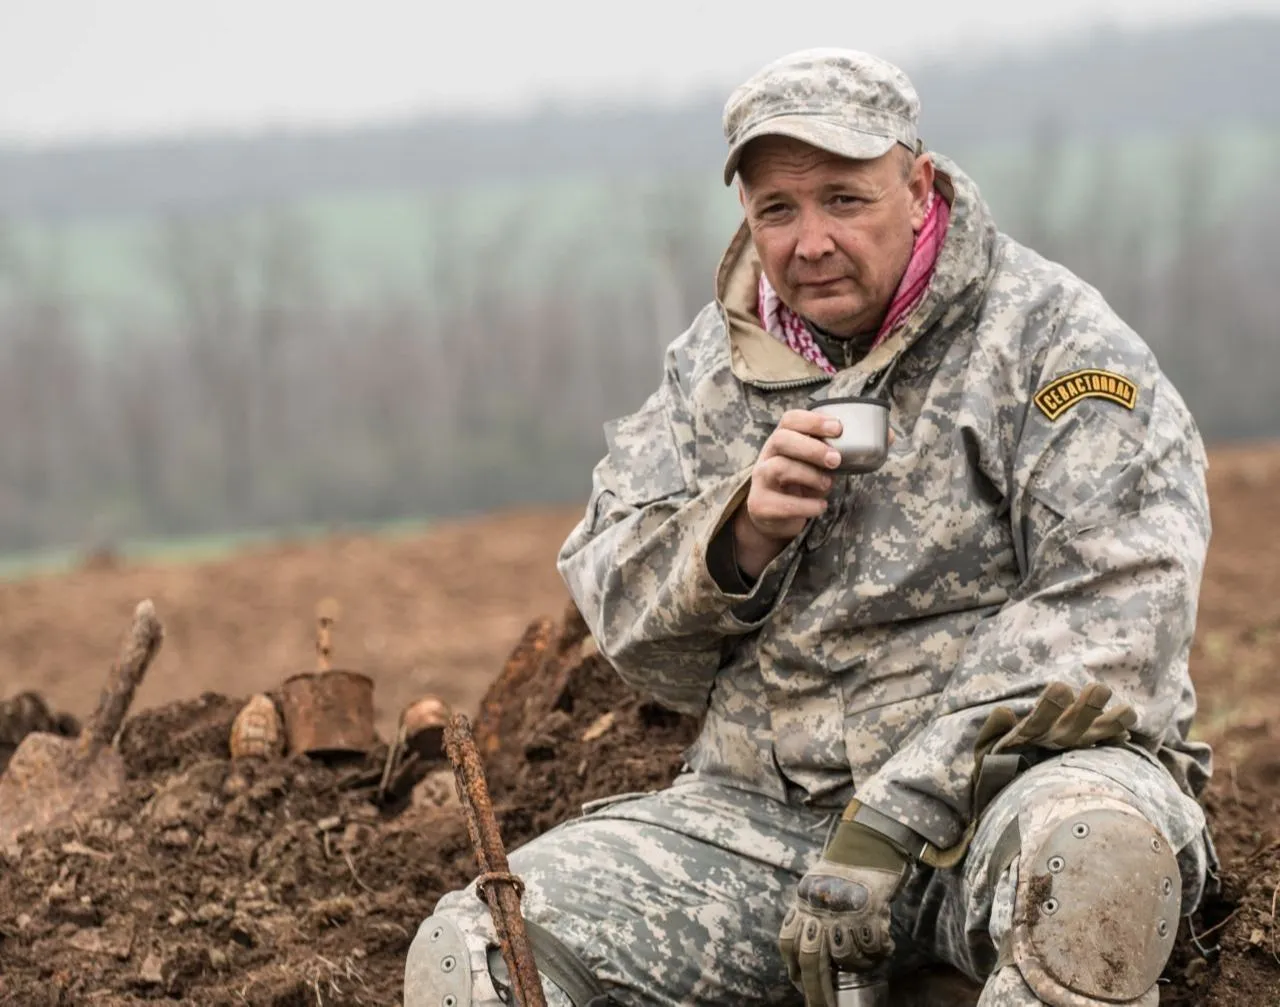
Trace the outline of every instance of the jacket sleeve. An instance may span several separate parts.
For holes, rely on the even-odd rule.
[[[663,383],[638,412],[605,425],[607,453],[594,469],[592,491],[585,515],[561,548],[557,567],[602,652],[626,682],[676,710],[697,715],[703,712],[728,639],[755,630],[769,617],[795,564],[799,549],[798,541],[791,544],[749,585],[738,575],[728,546],[728,521],[748,492],[751,468],[700,480],[697,472],[715,465],[696,463],[699,444],[679,340],[667,354]]]
[[[1138,388],[1138,404],[1132,408],[1096,395],[1080,399],[1052,420],[1039,406],[1027,402],[1010,458],[1010,519],[1022,579],[1008,602],[973,633],[931,719],[858,790],[858,799],[915,830],[939,848],[957,843],[972,816],[973,745],[979,728],[995,707],[1004,705],[1023,716],[1048,683],[1061,680],[1076,689],[1093,680],[1113,689],[1113,703],[1129,702],[1139,715],[1132,741],[1163,761],[1180,762],[1184,790],[1203,784],[1208,750],[1185,739],[1196,706],[1187,666],[1210,527],[1203,446],[1187,409],[1148,354],[1122,353],[1123,368]],[[1049,353],[1039,385],[1090,366],[1107,368],[1107,354]]]

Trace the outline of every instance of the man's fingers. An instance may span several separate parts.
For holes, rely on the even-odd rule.
[[[818,493],[825,496],[834,484],[831,476],[804,462],[778,455],[767,459],[761,463],[757,471],[757,475],[765,488],[785,493],[792,487],[798,487]]]
[[[839,453],[833,448],[817,437],[793,430],[779,427],[770,437],[761,453],[762,460],[776,456],[780,456],[806,463],[820,470],[832,470],[839,461]]]
[[[748,502],[748,513],[751,520],[758,525],[770,522],[789,521],[800,519],[807,520],[821,516],[827,508],[827,501],[823,498],[790,494],[775,490],[761,489],[759,493],[753,493]]]
[[[780,420],[778,429],[786,429],[817,438],[838,436],[842,428],[840,421],[834,417],[808,410],[788,410]]]

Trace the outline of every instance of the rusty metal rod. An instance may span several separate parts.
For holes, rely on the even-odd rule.
[[[544,992],[520,909],[521,882],[510,870],[491,802],[481,762],[468,719],[463,714],[454,713],[445,732],[446,750],[454,771],[457,791],[481,873],[478,888],[493,917],[501,951],[512,981],[512,992],[517,1007],[546,1007]]]

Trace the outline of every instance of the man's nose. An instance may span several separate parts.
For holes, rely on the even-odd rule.
[[[800,258],[809,261],[818,260],[834,251],[835,245],[823,214],[808,210],[802,210],[799,216],[797,241],[795,254]]]

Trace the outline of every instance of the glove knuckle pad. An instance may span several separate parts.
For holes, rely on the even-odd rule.
[[[870,900],[870,893],[866,886],[859,883],[836,877],[820,875],[810,875],[802,879],[797,893],[803,901],[816,908],[834,912],[859,912],[865,910]]]

